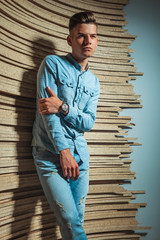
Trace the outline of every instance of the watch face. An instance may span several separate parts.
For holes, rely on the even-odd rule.
[[[63,103],[62,105],[62,109],[65,113],[68,109],[68,104],[67,103]]]

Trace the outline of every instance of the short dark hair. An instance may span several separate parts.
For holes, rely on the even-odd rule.
[[[87,11],[85,12],[80,12],[75,14],[70,18],[69,25],[69,31],[70,31],[78,24],[80,24],[84,23],[89,24],[89,23],[93,24],[97,26],[97,23],[94,15],[91,11]]]

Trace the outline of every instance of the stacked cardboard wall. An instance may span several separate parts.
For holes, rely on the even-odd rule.
[[[134,126],[130,116],[120,116],[119,112],[126,108],[141,108],[140,96],[135,94],[132,83],[140,73],[136,72],[135,64],[131,60],[130,53],[134,51],[129,47],[136,38],[123,28],[126,24],[124,6],[128,4],[128,0],[77,0],[1,0],[2,13],[1,18],[2,31],[1,52],[2,58],[1,65],[0,92],[1,90],[0,103],[0,186],[1,190],[0,199],[1,212],[0,216],[1,222],[0,238],[4,240],[14,239],[27,240],[40,240],[61,239],[54,215],[51,211],[41,188],[33,162],[31,151],[32,127],[35,111],[36,73],[43,58],[47,55],[51,54],[66,55],[71,50],[66,41],[69,17],[80,11],[90,10],[94,12],[98,23],[99,46],[89,64],[91,70],[99,78],[101,86],[101,93],[98,105],[97,120],[92,130],[85,134],[88,144],[90,155],[90,188],[86,203],[86,210],[84,227],[87,233],[88,239],[103,240],[111,239],[116,240],[136,240],[140,239],[140,234],[136,234],[135,230],[139,228],[136,218],[138,209],[145,206],[145,203],[132,203],[136,193],[144,193],[139,191],[129,191],[124,188],[123,184],[135,178],[135,173],[130,170],[131,162],[130,155],[133,146],[138,145],[135,138],[127,138],[127,131]]]

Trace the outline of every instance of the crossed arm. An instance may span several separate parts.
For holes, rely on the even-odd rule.
[[[88,108],[86,112],[79,111],[77,108],[72,107],[71,109],[72,113],[68,112],[68,113],[65,117],[73,126],[82,131],[87,131],[91,129],[95,121],[95,114],[96,110],[97,102],[97,96],[95,96],[95,97],[92,101],[92,110],[95,109],[94,111],[95,111],[94,113]],[[52,114],[56,114],[60,112],[61,106],[63,102],[57,96],[51,89],[51,88],[47,87],[46,89],[50,96],[49,98],[41,98],[39,101],[39,110],[40,114],[45,115]],[[78,165],[71,154],[69,149],[70,148],[60,151],[60,161],[63,171],[64,176],[67,176],[66,175],[70,178],[78,179],[79,173]]]
[[[71,179],[77,180],[79,176],[79,167],[77,163],[73,157],[69,149],[70,148],[67,148],[60,151],[60,163],[63,171],[63,175]],[[56,95],[48,86],[47,89],[47,90],[50,95],[50,97],[48,98],[43,98],[39,100],[39,110],[40,114],[55,114],[59,113],[62,102]]]
[[[60,116],[56,113],[59,113],[62,102],[56,95],[57,91],[57,86],[55,82],[54,71],[54,62],[48,57],[42,64],[39,70],[38,75],[38,86],[37,84],[39,103],[39,111],[42,116],[46,130],[50,139],[52,143],[57,149],[60,153],[60,162],[63,171],[63,175],[71,179],[77,180],[79,176],[79,167],[76,161],[72,155],[70,151],[69,147],[61,128]],[[99,89],[96,95],[92,99],[90,104],[86,107],[86,111],[84,112],[76,107],[71,106],[67,115],[63,117],[69,122],[72,126],[81,131],[89,131],[92,127],[95,121],[96,110],[99,93]],[[48,85],[52,87],[53,91],[48,87]]]

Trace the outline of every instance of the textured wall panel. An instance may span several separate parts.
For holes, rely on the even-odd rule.
[[[1,229],[0,233],[3,240],[14,239],[26,240],[53,239],[60,239],[60,234],[54,216],[49,207],[41,188],[33,162],[31,152],[32,124],[34,120],[35,108],[36,73],[42,60],[46,55],[53,54],[63,55],[71,51],[66,42],[69,17],[78,11],[89,10],[94,12],[98,20],[99,46],[89,64],[92,71],[99,77],[101,85],[101,93],[98,105],[97,120],[92,130],[85,134],[88,144],[90,155],[90,190],[87,198],[85,220],[84,226],[89,239],[102,240],[112,239],[117,240],[140,239],[140,234],[136,234],[134,230],[139,229],[136,217],[138,209],[145,206],[145,203],[136,203],[131,201],[137,193],[145,193],[141,191],[129,191],[124,188],[123,184],[135,178],[135,173],[130,170],[132,146],[139,145],[134,138],[127,138],[127,131],[134,126],[129,116],[119,116],[119,112],[126,108],[141,108],[140,96],[135,94],[131,80],[136,80],[136,75],[140,75],[131,61],[130,54],[133,50],[129,47],[136,36],[130,35],[123,27],[127,23],[124,17],[123,7],[128,4],[128,0],[87,0],[77,0],[1,0],[2,13],[1,17],[2,33],[1,55],[0,104],[0,181],[1,193],[0,197],[1,215]]]

